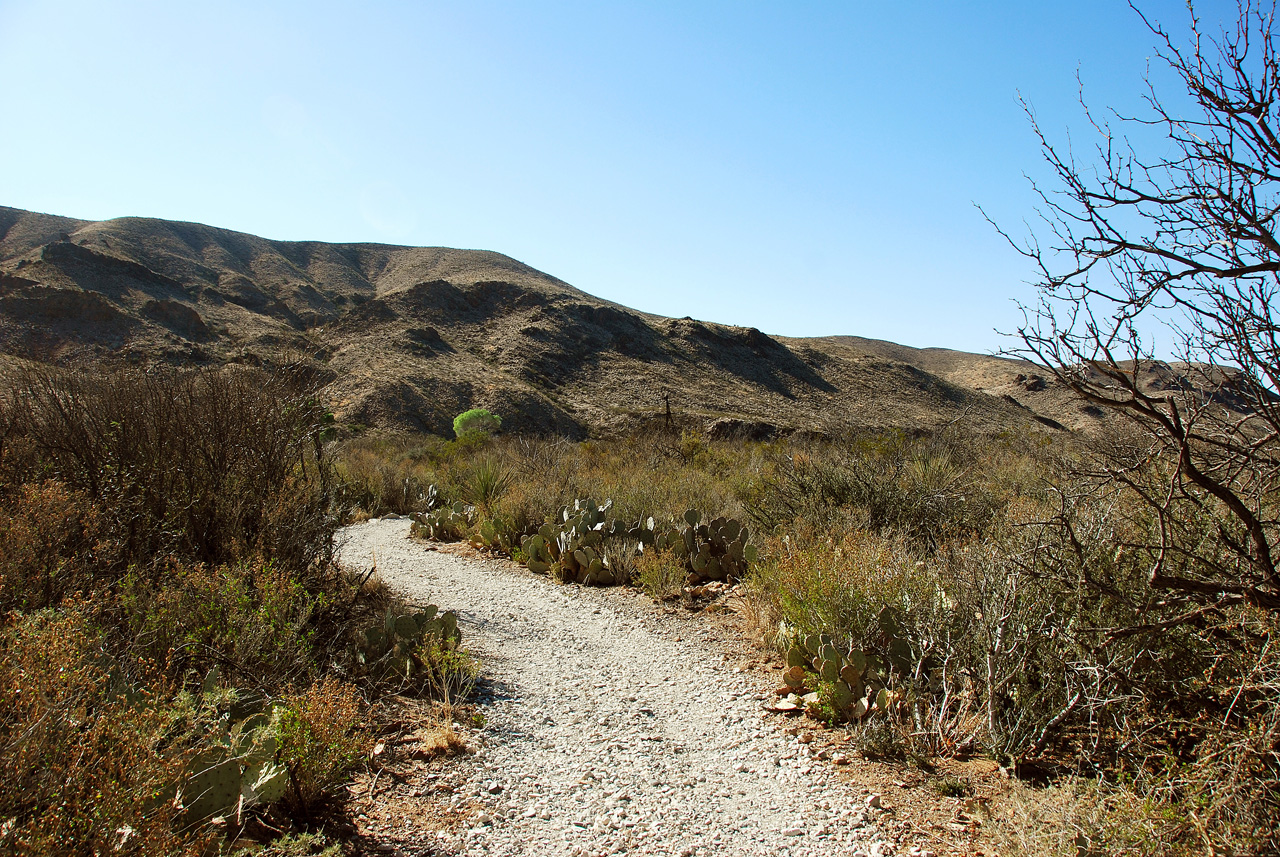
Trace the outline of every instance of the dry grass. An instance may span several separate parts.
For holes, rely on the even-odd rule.
[[[1006,801],[1007,813],[993,819],[994,839],[1002,855],[1009,857],[1201,857],[1225,857],[1230,854],[1269,853],[1252,849],[1245,843],[1239,852],[1208,831],[1194,804],[1141,795],[1132,790],[1092,780],[1071,779],[1044,789],[1016,783]]]
[[[655,549],[646,551],[636,558],[635,562],[637,583],[645,593],[656,601],[670,601],[680,598],[687,576],[684,563],[669,553]]]
[[[437,708],[428,724],[414,733],[418,752],[428,759],[454,755],[466,752],[468,748],[465,738],[457,729],[455,722],[455,711],[451,705],[442,705]]]

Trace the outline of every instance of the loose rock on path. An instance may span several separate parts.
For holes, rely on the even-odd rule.
[[[724,656],[704,645],[680,639],[642,599],[621,599],[595,590],[558,585],[503,562],[468,559],[434,551],[408,537],[410,521],[388,519],[357,524],[342,531],[341,560],[364,569],[375,561],[382,580],[416,604],[434,603],[457,612],[466,645],[483,663],[480,707],[486,718],[485,739],[475,753],[455,760],[460,783],[452,799],[458,807],[478,807],[461,833],[440,835],[441,848],[476,855],[602,855],[609,854],[714,855],[888,855],[894,847],[879,831],[865,796],[853,794],[793,736],[785,735],[761,709],[769,689],[724,664]]]

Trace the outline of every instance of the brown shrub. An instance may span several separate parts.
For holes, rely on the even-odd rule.
[[[74,608],[63,614],[46,611],[23,616],[11,613],[0,637],[0,762],[0,819],[0,852],[34,855],[127,854],[200,854],[203,836],[178,832],[173,825],[175,810],[166,798],[166,788],[176,782],[184,763],[181,755],[162,757],[152,748],[167,722],[161,705],[163,688],[135,689],[126,684],[103,651],[101,643],[82,614]]]
[[[56,605],[68,595],[77,592],[87,594],[97,586],[101,567],[112,560],[112,544],[102,541],[103,527],[100,515],[84,494],[55,481],[45,481],[17,486],[0,503],[0,610],[18,609],[33,610]]]
[[[94,374],[32,368],[9,380],[7,407],[14,414],[11,442],[20,439],[48,472],[94,504],[105,532],[120,545],[113,567],[118,574],[128,564],[144,566],[157,557],[172,555],[210,564],[233,562],[266,551],[278,562],[300,571],[330,560],[336,518],[329,513],[331,470],[320,441],[326,413],[310,391],[286,374],[244,369],[173,371],[118,370]]]

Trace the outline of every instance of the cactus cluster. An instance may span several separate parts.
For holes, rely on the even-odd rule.
[[[428,666],[421,656],[421,647],[431,645],[444,649],[457,649],[461,639],[456,614],[451,611],[440,613],[436,606],[429,605],[421,611],[413,614],[397,614],[389,610],[381,624],[367,629],[356,647],[355,660],[359,671],[376,679],[391,677],[411,679],[428,670]]]
[[[689,509],[683,517],[683,524],[658,524],[652,516],[633,524],[609,516],[613,501],[598,505],[590,498],[578,500],[561,510],[554,524],[544,525],[537,534],[527,536],[520,542],[524,560],[530,571],[551,575],[560,581],[599,585],[615,585],[631,582],[631,558],[647,549],[672,553],[685,563],[692,583],[741,579],[745,575],[748,564],[757,560],[757,549],[748,543],[749,531],[739,520],[721,517],[703,524],[698,510]]]
[[[479,550],[497,551],[511,556],[518,545],[514,543],[508,534],[504,521],[499,518],[482,520],[471,540],[471,545]]]
[[[832,714],[846,721],[858,720],[875,711],[886,711],[898,700],[898,694],[889,688],[889,666],[877,655],[853,648],[838,647],[829,635],[813,635],[792,644],[786,652],[787,667],[783,674],[785,685],[789,692],[780,707],[818,712],[826,705]]]
[[[688,509],[683,516],[684,526],[676,526],[654,535],[653,546],[659,550],[667,550],[686,561],[694,578],[691,582],[738,580],[745,576],[748,564],[757,560],[757,547],[748,543],[750,529],[734,518],[718,517],[705,524],[701,523],[701,513],[695,509]]]
[[[289,781],[287,769],[276,761],[276,703],[263,699],[244,699],[219,721],[224,731],[213,737],[205,748],[188,763],[186,775],[174,795],[174,804],[181,807],[185,823],[192,824],[260,803],[272,803],[283,798]],[[204,696],[211,694],[219,678],[215,667],[204,680]]]
[[[524,538],[521,547],[527,567],[536,573],[549,574],[561,581],[603,586],[629,583],[630,570],[627,558],[640,548],[638,527],[630,527],[620,520],[609,516],[613,503],[609,499],[601,506],[589,498],[579,500],[561,509],[556,523],[544,525],[538,533]]]
[[[474,507],[457,501],[451,506],[444,506],[413,514],[414,523],[411,530],[415,536],[442,541],[456,541],[465,537],[474,523],[476,518]],[[431,493],[435,494],[435,487],[431,486]]]

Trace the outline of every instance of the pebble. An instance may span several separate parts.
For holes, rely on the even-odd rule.
[[[881,807],[877,794],[851,812],[841,809],[862,804],[828,765],[797,756],[815,737],[810,731],[788,736],[781,721],[761,710],[769,688],[757,687],[752,676],[735,671],[691,637],[692,622],[666,619],[643,599],[625,599],[585,587],[561,586],[504,563],[470,560],[431,550],[407,537],[409,521],[386,519],[347,527],[340,533],[340,556],[347,564],[367,568],[375,556],[380,577],[415,603],[433,603],[458,613],[464,644],[481,660],[484,683],[477,707],[486,720],[474,754],[457,757],[451,770],[454,795],[427,799],[480,809],[462,836],[441,835],[441,844],[465,855],[650,855],[774,857],[815,857],[863,853],[869,857],[889,857],[895,846],[867,812]]]

